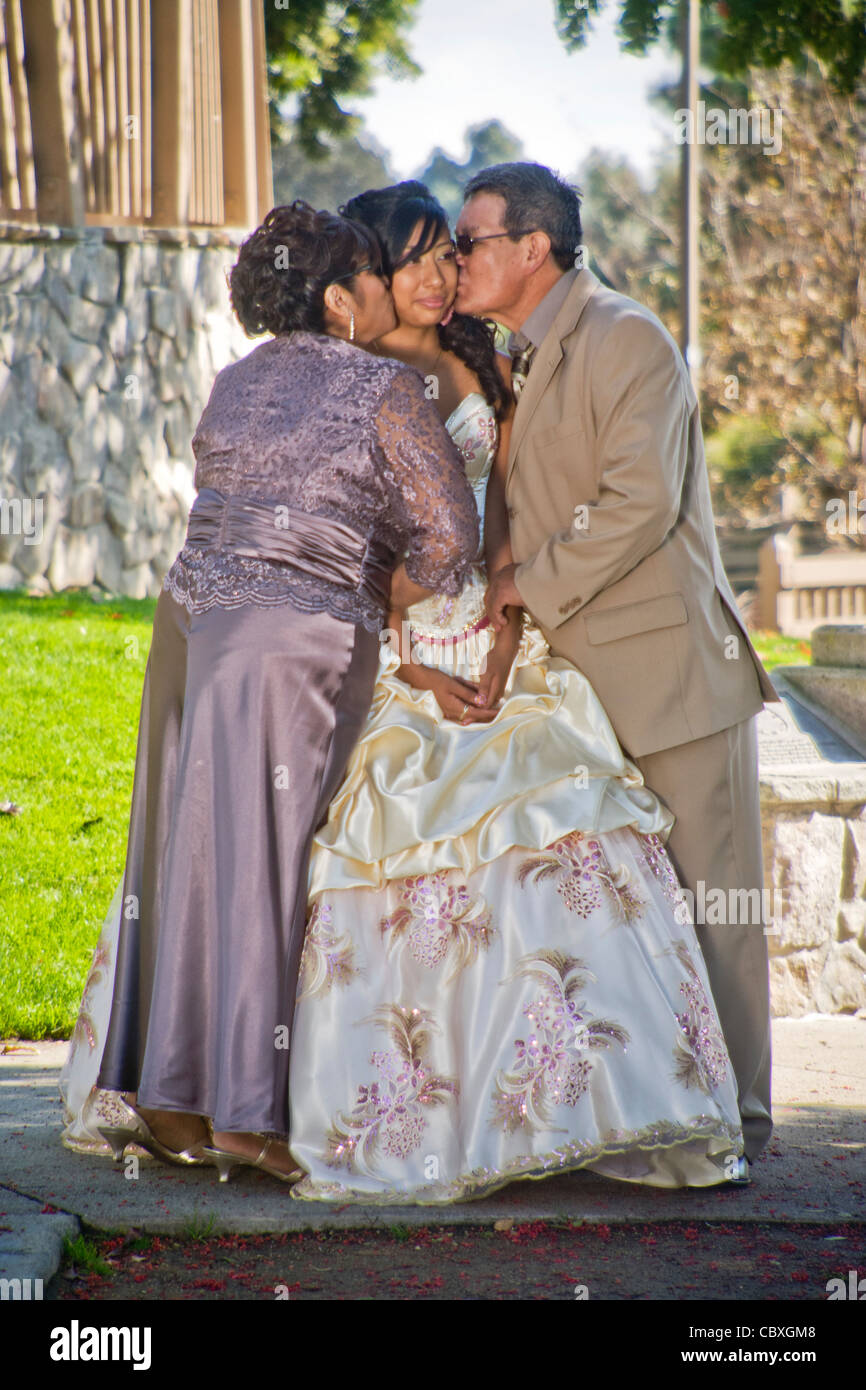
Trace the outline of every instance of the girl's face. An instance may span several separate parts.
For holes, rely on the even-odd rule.
[[[446,226],[442,226],[434,234],[433,244],[427,250],[411,259],[393,274],[391,288],[399,323],[417,327],[426,327],[437,324],[447,312],[456,298],[458,274],[454,247]],[[412,232],[402,255],[410,252],[412,246],[419,244],[424,222],[419,220]]]

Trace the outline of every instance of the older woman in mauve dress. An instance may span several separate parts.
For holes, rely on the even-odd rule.
[[[225,1177],[232,1163],[249,1163],[290,1179],[294,1166],[287,1148],[289,1045],[305,917],[309,850],[370,707],[387,608],[461,589],[478,545],[477,513],[462,461],[414,369],[362,350],[397,323],[374,236],[360,225],[298,202],[274,209],[243,245],[231,276],[232,304],[247,333],[275,335],[219,374],[193,440],[198,491],[185,540],[158,601],[143,694],[125,878],[115,905],[116,967],[108,1027],[85,1128],[63,1137],[72,1147],[93,1149],[105,1140],[118,1159],[133,1142],[172,1162],[216,1162]],[[101,1041],[87,1017],[87,989],[70,1060],[91,1048],[95,1066]]]

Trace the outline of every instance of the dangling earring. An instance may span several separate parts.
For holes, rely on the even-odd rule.
[[[354,343],[355,337],[355,320],[354,313],[350,311],[350,328],[349,341]]]

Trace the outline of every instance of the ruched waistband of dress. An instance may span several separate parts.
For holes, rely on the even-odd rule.
[[[190,511],[186,545],[227,551],[233,554],[278,562],[323,581],[360,592],[383,608],[387,607],[394,554],[384,543],[366,539],[348,525],[274,501],[263,501],[236,494],[225,495],[212,488],[201,488]]]

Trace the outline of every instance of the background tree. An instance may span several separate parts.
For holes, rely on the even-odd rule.
[[[804,65],[783,64],[774,74],[755,70],[749,79],[752,100],[782,113],[781,153],[768,158],[759,145],[714,145],[705,148],[702,173],[704,196],[702,328],[704,346],[703,403],[706,421],[719,432],[718,463],[731,465],[729,483],[744,483],[744,421],[751,422],[756,446],[752,498],[760,503],[773,483],[784,480],[801,488],[805,514],[824,519],[826,499],[866,488],[866,83],[849,96],[839,95],[825,67],[813,60]],[[718,83],[714,103],[724,110],[726,92]],[[721,446],[728,439],[736,445],[730,458]]]
[[[496,119],[468,128],[465,136],[470,152],[467,161],[462,164],[452,159],[438,147],[434,149],[428,162],[416,176],[426,184],[443,205],[453,226],[462,206],[464,185],[473,174],[490,165],[525,159],[522,142]]]
[[[317,208],[335,209],[362,189],[385,186],[394,181],[388,166],[388,153],[362,127],[358,135],[327,139],[325,155],[312,159],[305,154],[298,141],[291,141],[275,146],[272,152],[275,203],[287,203],[297,198],[303,198]]]
[[[716,46],[712,58],[714,70],[727,76],[744,76],[750,68],[775,68],[787,61],[799,66],[808,53],[823,62],[829,85],[842,95],[852,94],[866,66],[866,0],[719,0],[714,5],[702,7],[716,32]],[[675,33],[680,7],[679,0],[622,0],[618,29],[625,52],[642,55],[661,38]],[[556,28],[568,52],[584,46],[592,29],[592,20],[601,10],[606,0],[556,0]]]
[[[807,515],[824,520],[826,499],[866,488],[866,276],[863,271],[866,204],[866,138],[863,71],[866,64],[866,0],[729,0],[701,7],[701,56],[715,76],[700,92],[709,109],[769,107],[782,116],[781,154],[769,158],[760,145],[704,145],[701,154],[701,340],[704,352],[701,395],[714,491],[721,511],[735,509],[756,520],[778,512],[779,483],[796,483]],[[593,229],[593,206],[599,199],[598,258],[627,279],[630,293],[652,306],[672,329],[672,317],[657,286],[675,296],[680,233],[675,174],[665,166],[638,202],[638,185],[627,169],[585,171],[589,230]],[[639,54],[658,41],[677,47],[681,0],[623,0],[618,24],[624,50]],[[557,29],[568,49],[583,46],[604,0],[557,0]],[[671,111],[683,104],[679,83],[658,91],[655,98]],[[650,235],[649,217],[669,231],[670,240]],[[675,198],[668,204],[660,190],[669,179]]]
[[[591,268],[613,288],[645,304],[659,316],[673,335],[677,331],[679,284],[678,172],[672,160],[643,181],[625,158],[609,156],[594,148],[576,173],[574,181],[581,189],[583,197],[582,219]]]
[[[397,78],[417,76],[421,70],[407,51],[405,32],[414,20],[420,0],[298,0],[263,0],[264,10],[272,137],[276,143],[292,135],[308,158],[327,157],[330,148],[324,137],[346,137],[356,132],[358,119],[340,105],[343,98],[370,93],[374,78],[384,69]]]

